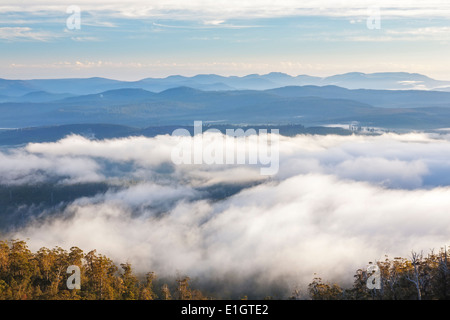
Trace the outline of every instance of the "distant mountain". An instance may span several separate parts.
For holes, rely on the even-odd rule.
[[[77,95],[91,93],[96,93],[113,89],[126,86],[126,82],[124,81],[115,80],[97,77],[92,78],[72,78],[58,79],[45,79],[23,80],[27,83],[34,88],[39,88],[32,91],[45,91],[55,93],[69,93]],[[119,85],[119,87],[114,86]]]
[[[13,102],[15,98],[33,92],[43,91],[55,94],[65,94],[80,95],[95,94],[111,90],[130,88],[141,89],[154,92],[159,92],[169,89],[183,86],[206,91],[256,90],[265,90],[288,86],[297,86],[314,85],[321,86],[334,85],[349,89],[407,90],[414,90],[418,89],[431,90],[450,86],[450,81],[439,81],[420,74],[400,72],[376,73],[368,74],[355,72],[331,76],[322,78],[305,75],[293,76],[278,72],[274,72],[263,75],[251,74],[243,77],[233,76],[228,77],[212,74],[202,74],[190,77],[176,75],[163,78],[147,78],[137,81],[122,81],[103,78],[67,79],[0,80],[0,100]],[[8,100],[1,96],[12,97]]]
[[[357,121],[366,126],[390,128],[427,129],[450,127],[450,92],[406,90],[351,90],[334,86],[290,86],[281,88],[265,90],[204,91],[188,87],[171,88],[158,93],[136,88],[110,90],[99,93],[69,97],[60,100],[45,102],[10,102],[0,103],[0,128],[17,128],[77,124],[105,123],[115,125],[144,128],[149,126],[190,125],[196,120],[201,120],[205,123],[230,124],[269,124],[273,125],[300,124],[308,126],[316,126],[340,123],[347,124],[353,121]]]
[[[58,103],[65,104],[91,104],[110,105],[114,105],[126,103],[134,103],[142,101],[147,101],[150,99],[154,98],[157,94],[147,91],[143,89],[129,88],[122,89],[111,90],[95,94],[84,95],[80,96],[70,97],[57,101]]]
[[[54,101],[70,97],[72,96],[72,94],[62,93],[57,94],[51,93],[44,91],[33,91],[35,92],[31,92],[19,97],[11,98],[7,101],[18,102],[47,102]]]
[[[73,134],[81,135],[89,138],[104,139],[124,137],[132,135],[139,135],[140,129],[125,126],[106,124],[72,124],[70,125],[34,127],[6,130],[0,130],[0,145],[17,145],[34,142],[45,142],[56,141],[63,138],[68,135]]]
[[[360,89],[352,90],[340,87],[331,86],[291,86],[267,90],[266,92],[276,94],[285,97],[303,97],[312,96],[324,98],[330,98],[349,99],[369,104],[376,107],[389,108],[406,108],[429,107],[450,107],[450,94],[446,92],[429,91],[419,90],[378,90]]]
[[[13,98],[8,96],[2,95],[0,95],[0,103],[3,102],[11,101]]]
[[[22,96],[22,95],[35,91],[43,90],[31,83],[27,80],[12,80],[0,79],[0,95],[12,97]]]
[[[178,100],[191,101],[193,97],[200,96],[205,96],[203,95],[207,94],[200,90],[194,89],[190,87],[187,87],[183,86],[181,87],[173,88],[165,90],[159,93],[158,96],[164,98],[174,100]]]
[[[278,86],[283,86],[298,85],[296,86],[305,85],[321,85],[322,78],[318,77],[314,77],[306,75],[301,75],[294,77],[288,75],[283,73],[277,72],[273,72],[268,74],[260,76],[263,78],[272,82],[273,83],[278,84]]]
[[[432,89],[444,85],[449,84],[449,81],[441,81],[435,80],[423,75],[415,73],[396,72],[386,73],[378,73],[368,74],[355,72],[332,76],[323,79],[321,84],[334,85],[351,89],[393,89],[397,90],[408,89]]]
[[[34,127],[10,130],[0,130],[0,146],[6,146],[21,145],[29,143],[46,142],[54,142],[72,134],[80,135],[90,139],[108,139],[135,136],[140,136],[153,137],[159,135],[171,134],[176,129],[183,128],[187,130],[192,134],[194,130],[193,124],[184,126],[173,125],[165,126],[156,126],[144,128],[138,128],[118,125],[102,124],[77,124],[56,126]],[[352,133],[342,128],[314,127],[305,128],[303,125],[289,125],[277,126],[261,125],[251,127],[256,130],[263,129],[267,129],[269,133],[271,129],[278,129],[281,135],[292,136],[302,133],[319,134],[331,134],[348,135]],[[205,124],[203,130],[205,131],[211,128],[215,128],[225,134],[227,129],[234,129],[241,128],[247,131],[247,127],[226,125],[211,125]]]
[[[234,88],[230,86],[223,83],[217,82],[219,83],[206,84],[198,85],[197,88],[201,90],[208,91],[226,91],[235,90]]]

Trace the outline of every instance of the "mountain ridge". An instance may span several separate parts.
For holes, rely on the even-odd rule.
[[[171,75],[164,78],[145,78],[135,81],[124,81],[100,77],[80,78],[45,79],[18,80],[0,79],[0,96],[4,96],[16,98],[32,92],[43,91],[59,94],[70,94],[77,95],[98,93],[110,90],[126,88],[139,88],[154,92],[160,92],[172,88],[183,86],[209,91],[256,90],[266,90],[293,85],[297,86],[312,85],[324,86],[329,85],[334,85],[349,89],[364,89],[397,90],[415,89],[432,90],[441,88],[450,87],[450,81],[437,80],[418,73],[396,72],[381,72],[373,73],[351,72],[324,77],[319,77],[304,75],[293,76],[280,72],[271,72],[266,74],[251,74],[244,76],[223,76],[215,74],[199,74],[192,76]]]

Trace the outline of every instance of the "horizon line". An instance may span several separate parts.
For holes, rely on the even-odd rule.
[[[270,71],[272,72],[262,74],[258,73],[251,73],[244,75],[240,76],[236,75],[226,75],[215,73],[200,73],[193,75],[173,74],[163,77],[150,77],[139,78],[136,80],[126,80],[115,78],[111,78],[102,76],[80,77],[66,77],[34,78],[6,78],[0,77],[0,80],[15,81],[23,81],[46,80],[72,80],[95,79],[102,79],[125,82],[137,82],[148,79],[163,80],[172,77],[176,77],[193,78],[197,76],[219,76],[225,78],[244,78],[250,76],[266,76],[272,74],[279,74],[286,75],[292,78],[294,78],[302,76],[306,76],[315,78],[324,79],[335,76],[345,75],[352,74],[373,75],[382,74],[402,74],[417,75],[424,76],[433,80],[440,81],[450,81],[450,80],[446,80],[436,79],[422,73],[401,71],[371,72],[369,73],[357,71],[352,71],[341,73],[332,74],[327,76],[318,76],[307,74],[300,74],[294,75],[283,72],[275,71]]]

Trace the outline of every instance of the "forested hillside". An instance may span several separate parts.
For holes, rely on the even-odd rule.
[[[378,267],[377,271],[368,272],[371,268],[357,270],[354,276],[354,282],[352,287],[344,289],[335,283],[324,282],[321,278],[317,277],[309,284],[308,289],[309,296],[315,300],[448,300],[450,297],[450,266],[446,249],[442,249],[438,252],[432,251],[425,256],[423,253],[411,252],[409,258],[397,257],[391,259],[386,256],[384,261],[379,261],[375,263],[369,261],[369,265],[375,265]],[[377,272],[379,276],[379,289],[368,289],[367,283],[375,277],[369,278]]]
[[[187,276],[176,278],[175,283],[163,284],[159,287],[153,286],[156,275],[152,272],[137,277],[133,272],[132,266],[128,263],[117,265],[109,258],[92,250],[85,254],[79,247],[73,247],[68,251],[58,247],[50,249],[44,247],[33,253],[29,250],[25,241],[20,240],[0,241],[0,299],[6,300],[127,300],[180,299],[184,300],[191,299],[205,299],[200,291],[190,289],[189,280]],[[65,272],[70,265],[80,266],[81,276],[81,289],[68,290],[67,285],[67,280],[70,275]]]
[[[109,258],[93,250],[86,253],[78,247],[73,247],[68,251],[58,247],[50,249],[44,247],[35,252],[30,251],[25,241],[21,240],[0,241],[0,300],[172,300],[184,300],[223,299],[223,297],[214,293],[206,295],[199,290],[191,288],[190,277],[177,275],[172,282],[159,281],[154,271],[138,275],[134,273],[132,265],[128,262],[117,264]],[[377,261],[380,289],[368,289],[367,282],[371,275],[366,268],[358,269],[355,273],[353,286],[349,288],[342,288],[336,283],[329,283],[316,276],[308,286],[306,295],[303,290],[294,290],[288,299],[341,300],[445,300],[450,298],[450,267],[446,250],[442,249],[438,252],[430,252],[425,256],[421,253],[412,252],[410,258],[395,257],[391,259],[386,256],[385,261]],[[66,272],[70,265],[80,266],[81,289],[68,290],[67,281],[71,274]],[[252,292],[243,292],[240,298],[245,299]],[[268,295],[265,299],[273,299]]]

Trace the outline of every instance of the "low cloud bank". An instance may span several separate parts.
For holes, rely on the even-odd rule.
[[[61,215],[34,222],[5,236],[17,238],[29,238],[30,248],[61,246],[68,248],[75,245],[86,250],[94,248],[118,261],[130,261],[138,272],[154,271],[161,276],[171,276],[179,272],[211,282],[233,275],[234,280],[262,290],[276,283],[305,286],[312,280],[314,273],[342,284],[350,284],[355,270],[387,254],[405,256],[412,250],[427,250],[447,244],[450,227],[450,142],[448,137],[414,133],[405,135],[387,134],[380,136],[314,136],[280,137],[279,146],[280,161],[278,175],[261,177],[257,165],[173,165],[170,152],[177,142],[172,136],[150,138],[138,137],[110,140],[96,141],[73,135],[55,143],[40,143],[0,153],[0,178],[2,184],[32,184],[55,178],[62,184],[71,184],[83,181],[105,181],[116,186],[105,193],[79,198],[67,205]],[[244,184],[245,188],[239,192],[211,198],[211,188],[225,188],[235,184]]]

